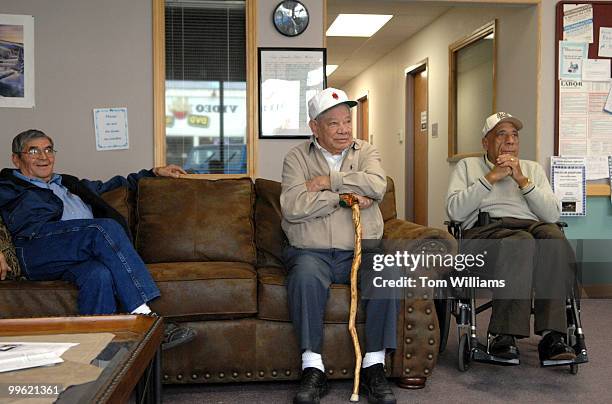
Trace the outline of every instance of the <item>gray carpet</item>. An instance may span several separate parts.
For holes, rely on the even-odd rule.
[[[582,306],[582,319],[589,351],[590,363],[580,366],[578,375],[571,375],[567,367],[540,369],[537,353],[538,337],[520,340],[521,366],[503,367],[474,362],[466,373],[459,372],[456,367],[457,341],[454,322],[446,351],[441,356],[425,389],[413,391],[393,387],[398,403],[435,403],[451,401],[461,403],[503,403],[507,402],[522,403],[608,403],[612,401],[612,300],[584,300]],[[290,403],[298,387],[298,382],[277,382],[273,383],[258,383],[176,386],[164,386],[163,403]],[[331,381],[331,391],[320,403],[347,403],[352,389],[352,381]],[[479,315],[479,330],[486,331],[486,321],[482,321],[487,315]],[[366,399],[362,396],[360,402],[366,404]]]

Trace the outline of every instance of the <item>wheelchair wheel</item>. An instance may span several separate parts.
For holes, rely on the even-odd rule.
[[[438,299],[434,300],[436,311],[438,318],[439,322],[440,336],[439,353],[444,352],[447,344],[448,336],[450,328],[450,321],[452,316],[451,309],[451,305],[452,303],[450,299]]]
[[[578,373],[579,367],[577,364],[571,364],[570,367],[570,372],[572,375],[576,375]]]
[[[458,369],[463,372],[469,369],[471,357],[471,352],[469,340],[469,336],[467,333],[462,335],[459,342],[458,355]]]

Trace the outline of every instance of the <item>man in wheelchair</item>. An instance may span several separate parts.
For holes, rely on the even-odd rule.
[[[565,300],[562,296],[552,296],[544,289],[551,286],[563,288],[562,282],[575,279],[575,261],[571,247],[556,223],[560,216],[560,205],[551,188],[543,169],[537,162],[519,159],[519,131],[524,127],[520,120],[503,111],[487,117],[483,130],[482,145],[486,152],[483,156],[465,158],[459,161],[450,179],[447,197],[447,212],[450,219],[460,222],[466,245],[471,241],[478,241],[480,247],[487,246],[487,240],[495,240],[495,253],[489,256],[494,277],[510,280],[514,288],[512,294],[499,298],[503,293],[494,293],[489,331],[488,353],[499,358],[518,361],[519,355],[516,339],[530,336],[531,297],[534,292],[535,333],[542,336],[538,346],[539,357],[542,364],[574,360],[577,354],[567,340],[567,316]],[[538,242],[543,239],[554,241],[544,249]]]

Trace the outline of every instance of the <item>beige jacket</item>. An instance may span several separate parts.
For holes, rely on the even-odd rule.
[[[356,139],[343,160],[340,172],[330,172],[329,166],[323,155],[312,139],[291,149],[284,159],[282,178],[282,191],[280,199],[283,217],[282,226],[292,246],[300,248],[317,248],[321,249],[332,248],[350,250],[354,249],[354,229],[351,209],[339,207],[339,194],[354,193],[374,199],[372,206],[361,211],[362,235],[363,239],[381,239],[383,232],[383,220],[378,204],[382,199],[386,190],[386,175],[382,168],[380,155],[376,148],[370,144]],[[316,176],[330,176],[332,189],[319,192],[308,192],[305,183]]]

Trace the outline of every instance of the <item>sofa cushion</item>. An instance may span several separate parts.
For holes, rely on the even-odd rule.
[[[235,261],[254,264],[256,260],[253,217],[254,193],[251,179],[211,180],[155,178],[145,178],[140,181],[137,199],[138,221],[136,235],[136,246],[144,261],[148,263],[201,261]]]
[[[280,204],[281,184],[276,181],[261,179],[255,181],[256,198],[255,207],[255,221],[257,253],[257,266],[275,266],[282,267],[282,248],[288,242],[281,226],[282,214]]]
[[[7,263],[10,268],[6,279],[19,279],[21,276],[21,269],[18,261],[16,255],[14,247],[11,236],[8,230],[5,226],[3,221],[0,216],[0,251],[4,256]]]
[[[284,268],[274,267],[263,267],[258,269],[258,297],[259,305],[258,318],[268,320],[291,322],[289,314],[286,287],[286,272]],[[325,313],[324,323],[348,323],[350,302],[350,286],[341,284],[332,284],[330,290]],[[362,305],[359,305],[356,322],[363,323],[365,318]]]
[[[396,219],[397,215],[395,201],[395,191],[394,184],[393,180],[389,177],[387,177],[387,188],[384,196],[382,201],[379,205],[380,210],[382,214],[383,220],[385,222],[392,219]]]
[[[76,315],[78,314],[77,301],[78,292],[76,286],[66,281],[31,281],[24,280],[20,281],[6,281],[0,282],[0,318],[38,317]]]
[[[123,216],[133,236],[135,229],[136,222],[135,201],[135,192],[130,190],[126,187],[120,187],[101,195],[102,199]]]
[[[154,310],[165,316],[176,317],[188,317],[193,319],[232,318],[251,316],[257,312],[256,283],[256,272],[252,265],[240,262],[176,262],[172,263],[163,263],[147,264],[148,268],[161,292],[161,297],[152,301],[151,306]]]

